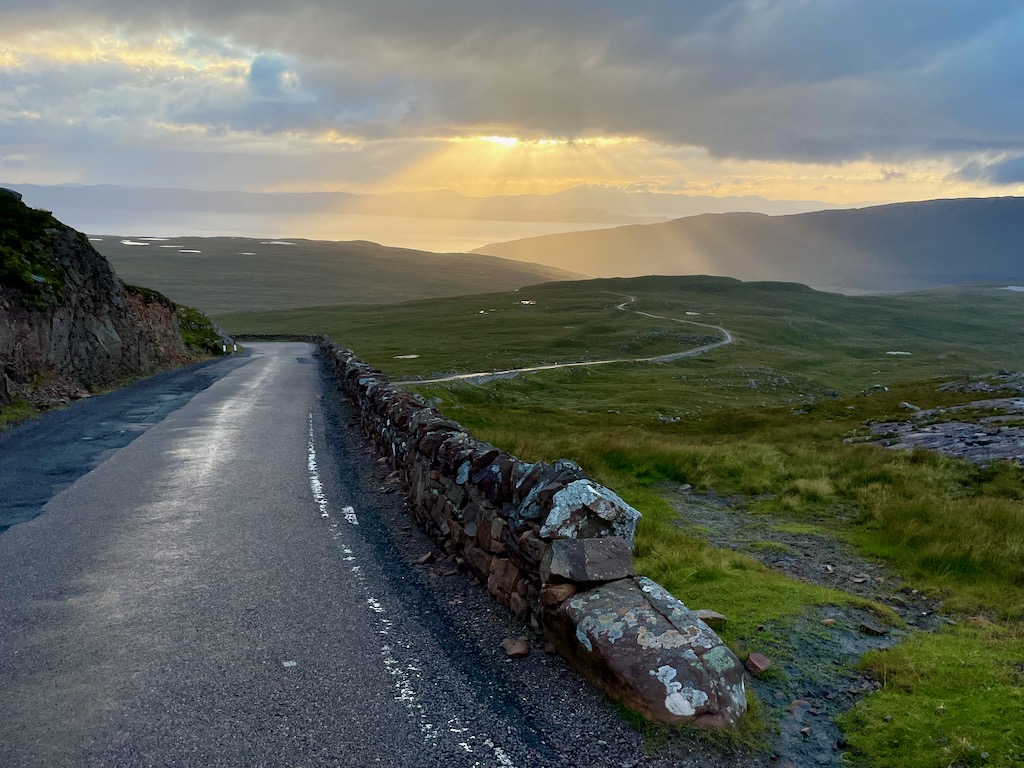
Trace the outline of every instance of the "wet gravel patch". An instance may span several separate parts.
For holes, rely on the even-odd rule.
[[[29,521],[38,515],[49,500],[95,467],[114,452],[130,443],[146,430],[189,402],[194,396],[250,359],[247,353],[218,358],[159,373],[103,395],[77,400],[64,409],[50,411],[0,433],[0,533],[14,525]]]
[[[720,547],[742,552],[771,568],[792,577],[871,600],[890,608],[906,626],[896,626],[882,615],[868,609],[845,606],[814,607],[794,621],[768,623],[758,628],[757,649],[773,660],[774,672],[749,680],[777,731],[772,747],[772,765],[805,766],[843,766],[846,741],[834,720],[861,697],[881,686],[857,671],[857,661],[867,651],[892,647],[915,631],[932,630],[953,621],[941,613],[940,603],[904,585],[898,575],[879,564],[865,559],[824,529],[800,521],[750,513],[740,501],[696,494],[684,488],[663,486],[662,491],[679,512],[679,527]]]

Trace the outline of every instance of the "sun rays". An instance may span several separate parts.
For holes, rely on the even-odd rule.
[[[416,159],[379,180],[383,189],[406,190],[444,188],[475,196],[506,194],[548,194],[580,184],[607,184],[616,185],[635,182],[645,171],[622,149],[640,143],[634,140],[600,138],[586,139],[569,139],[550,137],[534,139],[495,134],[435,139],[424,143],[424,151]]]
[[[0,165],[10,182],[67,181],[148,184],[151,178],[139,168],[158,167],[171,186],[271,190],[377,192],[450,190],[470,196],[549,194],[582,185],[719,197],[755,195],[772,200],[807,200],[851,204],[950,197],[1024,193],[1024,183],[991,187],[980,171],[972,177],[957,171],[975,161],[979,169],[1005,161],[1008,155],[964,152],[883,161],[864,154],[843,160],[752,159],[715,153],[703,146],[674,143],[663,134],[624,135],[595,128],[562,134],[566,121],[539,115],[523,116],[507,105],[497,114],[474,108],[467,114],[446,114],[444,99],[434,99],[405,72],[376,80],[360,81],[358,68],[341,68],[339,77],[326,77],[330,64],[266,46],[248,45],[222,32],[203,35],[183,29],[146,32],[113,27],[75,28],[0,33],[0,70],[6,79],[0,98]],[[123,149],[153,158],[148,164],[127,160]]]

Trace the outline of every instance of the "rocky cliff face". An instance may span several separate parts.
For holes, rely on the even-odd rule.
[[[62,224],[46,212],[26,207],[17,193],[0,188],[0,407],[19,397],[40,404],[50,404],[191,359],[192,355],[182,338],[178,306],[158,293],[125,285],[84,235]]]

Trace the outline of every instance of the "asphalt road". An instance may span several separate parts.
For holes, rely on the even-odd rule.
[[[184,369],[164,372],[103,396],[77,402],[71,408],[50,411],[40,418],[23,424],[0,434],[0,533],[9,526],[34,518],[55,494],[65,488],[117,450],[126,445],[231,370],[246,362],[245,358],[229,357],[190,366]]]
[[[449,766],[738,765],[685,740],[654,756],[645,755],[641,736],[559,659],[536,650],[524,661],[508,661],[500,649],[501,638],[528,632],[450,563],[414,564],[432,544],[409,521],[401,495],[381,493],[382,476],[308,344],[252,344],[250,356],[164,376],[146,396],[128,390],[76,404],[61,416],[20,428],[0,441],[0,507],[28,519],[0,534],[0,766]],[[119,423],[143,425],[121,435]]]

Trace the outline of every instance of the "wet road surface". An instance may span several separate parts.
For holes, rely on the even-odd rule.
[[[180,386],[180,393],[150,391],[149,405],[122,392],[78,404],[59,417],[4,435],[0,510],[26,519],[0,536],[0,766],[410,766],[739,765],[686,742],[656,756],[645,755],[641,738],[605,701],[558,659],[537,651],[521,662],[504,659],[501,638],[528,632],[450,564],[413,565],[431,543],[408,523],[400,494],[380,494],[382,477],[308,344],[252,344],[250,356],[178,373],[198,378],[189,387],[169,376],[161,386]],[[129,416],[143,425],[126,440],[118,423]],[[89,446],[104,429],[122,444]]]

